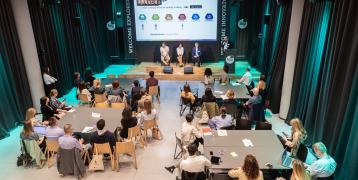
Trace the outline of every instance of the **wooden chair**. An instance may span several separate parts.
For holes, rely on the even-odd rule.
[[[91,160],[89,154],[88,149],[84,149],[82,152],[82,156],[84,163],[88,162],[88,164]]]
[[[158,86],[150,86],[148,92],[148,94],[152,96],[152,101],[153,103],[153,98],[156,97],[158,102],[159,103],[160,103],[159,88]]]
[[[145,144],[144,143],[143,136],[141,132],[141,129],[139,125],[138,125],[136,126],[135,126],[131,128],[128,129],[128,138],[126,139],[133,140],[134,137],[134,141],[132,142],[138,143],[139,140],[139,142],[142,146],[143,149]]]
[[[117,172],[119,171],[119,163],[120,155],[123,154],[130,154],[132,158],[134,166],[137,170],[137,161],[136,157],[135,146],[133,142],[132,141],[128,141],[126,142],[118,142],[116,143],[115,152],[115,164]]]
[[[124,109],[126,107],[126,103],[111,103],[111,108],[120,109]]]
[[[98,154],[109,154],[111,161],[111,165],[113,171],[115,168],[114,159],[110,146],[110,144],[108,143],[98,144],[94,143],[94,149],[96,153],[96,150]]]
[[[150,128],[151,131],[155,126],[156,128],[157,123],[156,125],[156,120],[154,119],[152,120],[144,120],[143,124],[144,138],[144,142],[146,146],[147,144],[147,132]]]
[[[107,98],[105,93],[101,94],[95,94],[95,97],[94,102],[97,103],[102,103],[107,101]]]
[[[88,96],[85,94],[78,94],[79,104],[80,105],[89,105],[89,107],[92,107],[93,103],[93,101],[89,100],[88,101]]]
[[[108,104],[104,102],[102,103],[96,103],[95,106],[97,108],[109,108],[109,104]]]
[[[46,141],[46,145],[45,154],[47,157],[47,164],[49,169],[52,165],[54,165],[55,158],[56,160],[55,153],[59,152],[58,151],[59,145],[58,141],[53,141],[54,140],[50,141]]]
[[[116,78],[116,75],[112,74],[110,74],[106,76],[108,77],[106,78]]]

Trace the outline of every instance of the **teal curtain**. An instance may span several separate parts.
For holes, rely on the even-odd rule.
[[[358,169],[358,146],[357,140],[358,134],[357,130],[358,118],[357,110],[358,92],[358,14],[356,10],[358,7],[358,1],[354,0],[328,1],[319,1],[312,3],[308,0],[305,3],[295,69],[291,100],[287,122],[294,117],[301,118],[308,133],[308,145],[321,140],[328,147],[329,153],[337,160],[336,179],[356,179],[358,176],[358,172],[353,170]]]

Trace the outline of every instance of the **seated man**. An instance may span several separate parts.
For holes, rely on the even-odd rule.
[[[307,171],[308,171],[310,175],[313,179],[319,177],[330,177],[335,171],[337,164],[333,158],[327,154],[327,150],[325,145],[321,142],[320,142],[313,144],[313,149],[315,153],[319,159],[317,160],[307,167]]]
[[[214,129],[219,130],[223,127],[227,127],[232,126],[233,122],[232,116],[226,113],[226,107],[224,106],[223,105],[220,109],[221,114],[217,116],[214,117],[208,121],[208,123],[211,129]]]
[[[202,132],[196,127],[192,124],[194,117],[192,114],[187,114],[185,118],[186,118],[186,122],[185,122],[182,124],[181,137],[182,142],[184,147],[188,146],[189,144],[194,143],[198,146],[199,146],[199,141],[202,145],[203,143]]]
[[[251,87],[252,79],[252,75],[250,71],[250,67],[247,67],[246,70],[245,74],[238,80],[237,81],[237,82],[242,83],[247,87],[249,91],[254,87]]]
[[[197,42],[195,42],[195,46],[192,49],[192,56],[193,66],[195,66],[197,64],[198,67],[200,67],[201,61],[201,48],[199,47],[199,43]]]
[[[190,173],[205,172],[205,167],[210,167],[212,162],[202,155],[197,155],[198,147],[193,143],[188,146],[188,150],[189,156],[185,159],[182,160],[179,167],[181,171],[185,171]]]
[[[66,124],[64,127],[64,131],[65,135],[60,137],[59,140],[58,138],[60,148],[65,149],[70,149],[77,148],[81,150],[82,150],[82,146],[79,141],[72,136],[73,132],[73,129],[71,124]]]
[[[170,61],[169,48],[166,44],[167,43],[163,42],[161,47],[160,48],[161,60],[163,64],[163,65],[167,66],[170,65]]]
[[[104,129],[105,125],[105,120],[103,119],[99,119],[101,120],[98,120],[96,125],[97,127],[97,131],[91,134],[90,141],[92,145],[92,147],[94,143],[99,144],[109,143],[112,150],[113,152],[113,146],[117,145],[116,144],[115,138],[113,133]]]

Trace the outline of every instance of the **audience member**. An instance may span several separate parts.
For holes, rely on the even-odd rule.
[[[247,67],[246,70],[245,74],[236,82],[243,83],[248,89],[249,90],[250,90],[254,87],[251,87],[252,83],[251,85],[252,81],[252,76],[250,71],[250,67]]]
[[[256,88],[254,88],[253,90],[252,88],[253,96],[244,104],[249,107],[249,120],[253,121],[257,121],[261,122],[265,121],[264,109],[261,107],[263,106],[262,102],[262,98],[259,94],[259,90]]]
[[[193,111],[196,105],[197,97],[193,95],[193,93],[191,91],[190,85],[187,83],[186,83],[183,88],[183,89],[180,94],[180,96],[185,100],[183,101],[190,102],[190,107],[191,111]]]
[[[202,97],[202,103],[207,102],[216,102],[216,98],[213,94],[212,89],[208,87],[208,88],[205,89],[205,93],[204,94]]]
[[[48,120],[49,118],[54,116],[58,118],[58,119],[63,115],[61,114],[56,110],[58,109],[54,109],[50,106],[49,105],[49,98],[47,96],[43,96],[40,100],[41,108],[40,107],[43,119],[42,120],[43,122]]]
[[[78,88],[79,85],[82,80],[81,81],[81,76],[79,72],[75,72],[73,76],[74,80],[73,81],[73,86],[76,88]]]
[[[46,128],[46,133],[45,137],[46,136],[48,140],[52,140],[57,141],[59,137],[63,136],[64,134],[64,130],[58,126],[58,120],[54,117],[50,117],[48,120],[48,126]]]
[[[237,178],[240,180],[263,180],[263,173],[260,169],[257,161],[254,155],[249,154],[245,157],[244,161],[244,165],[243,166],[238,168],[239,169],[233,169],[228,172],[229,176],[233,178]]]
[[[180,166],[179,171],[185,171],[191,173],[201,173],[199,172],[205,173],[205,168],[207,168],[211,166],[211,162],[207,158],[202,155],[197,155],[198,153],[198,147],[196,144],[192,143],[193,144],[189,144],[187,149],[188,149],[189,156],[185,159],[182,159],[181,163],[180,161]]]
[[[139,81],[138,80],[134,80],[132,90],[131,88],[131,93],[132,103],[133,101],[136,102],[141,98],[141,90],[142,86],[141,88]]]
[[[291,151],[291,156],[296,157],[297,155],[298,149],[301,143],[307,138],[307,134],[305,129],[303,127],[301,121],[297,118],[295,118],[290,121],[291,129],[291,138],[284,137],[281,141],[287,149],[287,150]]]
[[[108,100],[112,103],[119,103],[126,102],[126,97],[127,95],[124,90],[119,87],[119,82],[118,80],[114,80],[112,83],[112,87],[108,90]]]
[[[229,68],[227,64],[226,63],[223,67],[223,70],[224,74],[223,72],[220,78],[220,83],[224,85],[230,82],[227,81],[229,81],[228,74],[228,70]]]
[[[125,107],[122,113],[122,118],[121,122],[122,130],[121,129],[120,134],[121,138],[125,139],[128,138],[128,129],[134,127],[138,124],[138,122],[137,118],[132,116],[132,109],[129,107]]]
[[[154,76],[154,71],[150,71],[149,74],[150,77],[146,80],[146,88],[148,92],[149,88],[149,87],[154,86],[158,86],[158,78],[157,80]]]
[[[227,105],[233,104],[237,106],[238,108],[240,105],[240,101],[236,100],[235,97],[235,93],[233,89],[228,89],[228,92],[227,90],[226,95],[227,99],[224,99],[223,104],[224,106]]]
[[[152,102],[152,98],[147,92],[144,88],[141,88],[140,93],[141,97],[138,101],[138,107],[137,112],[141,112],[144,108],[144,102],[147,100],[151,102]]]
[[[99,119],[101,120],[98,120],[96,125],[97,129],[97,131],[91,134],[90,141],[93,148],[93,144],[100,144],[109,143],[112,150],[113,152],[113,146],[117,145],[116,144],[116,142],[115,137],[113,133],[109,131],[104,128],[105,126],[105,120],[103,119]]]
[[[51,89],[56,89],[56,85],[55,85],[58,80],[50,75],[50,71],[49,67],[44,67],[43,70],[43,79],[45,86],[45,90],[46,96],[49,96]]]
[[[66,107],[65,102],[66,104],[66,100],[62,101],[62,102],[58,100],[57,95],[58,97],[58,91],[56,89],[52,89],[50,93],[50,100],[49,104],[53,109],[57,109],[56,110],[61,112],[62,109],[67,110],[71,109],[71,107]]]
[[[266,80],[265,75],[261,75],[260,78],[259,83],[258,81],[257,88],[259,89],[259,93],[262,98],[262,104],[264,105],[263,107],[265,108],[267,97],[267,92],[265,78]]]
[[[42,121],[41,123],[35,116],[36,116],[36,109],[32,107],[33,108],[28,108],[26,112],[25,122],[31,122],[32,126],[38,125],[42,125]]]
[[[198,147],[200,142],[202,144],[204,143],[203,136],[202,132],[195,126],[193,122],[194,116],[191,114],[187,114],[185,118],[187,122],[183,122],[182,125],[181,134],[181,138],[184,148],[188,146],[189,144],[194,143],[195,143]]]
[[[144,121],[151,120],[156,120],[157,122],[158,118],[158,114],[156,110],[152,106],[152,102],[148,100],[145,100],[144,103],[144,108],[142,112],[141,110],[141,112],[137,114],[137,118],[141,125],[143,125]]]
[[[224,107],[223,105],[220,109],[221,114],[210,119],[209,118],[208,124],[211,129],[213,129],[220,130],[220,129],[225,127],[229,127],[233,125],[233,119],[231,115],[227,114],[225,105]]]
[[[92,96],[88,89],[87,90],[87,86],[85,82],[83,81],[81,81],[79,86],[77,94],[83,94],[87,96],[87,100],[90,101],[92,100]]]
[[[77,139],[72,136],[73,132],[73,128],[71,124],[65,124],[64,127],[64,131],[65,135],[60,137],[59,138],[59,144],[60,148],[65,149],[71,149],[76,148],[82,150],[83,148],[81,144]]]
[[[309,174],[313,179],[319,177],[330,177],[335,171],[337,164],[333,158],[327,154],[327,149],[325,145],[321,142],[318,142],[313,145],[313,149],[318,159],[312,163],[312,164],[307,167]]]
[[[204,72],[204,83],[205,85],[212,84],[214,83],[214,79],[212,75],[212,71],[211,68],[206,68]]]
[[[84,75],[84,80],[87,85],[87,87],[91,87],[93,86],[93,82],[95,79],[95,77],[93,77],[92,70],[90,67],[87,67]]]
[[[94,94],[100,94],[100,95],[105,93],[106,92],[104,87],[101,87],[101,83],[99,79],[95,79],[93,82],[93,86],[88,90]]]
[[[303,163],[302,162],[302,161],[296,159],[292,161],[292,174],[290,180],[309,180],[311,179],[308,174],[305,168]]]

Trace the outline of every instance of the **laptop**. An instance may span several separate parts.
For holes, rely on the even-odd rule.
[[[291,157],[289,152],[285,149],[284,150],[282,154],[281,161],[281,165],[288,168],[292,168],[292,164],[293,158]]]
[[[45,136],[46,134],[46,127],[44,126],[35,126],[33,127],[34,131],[35,132],[40,136]]]

